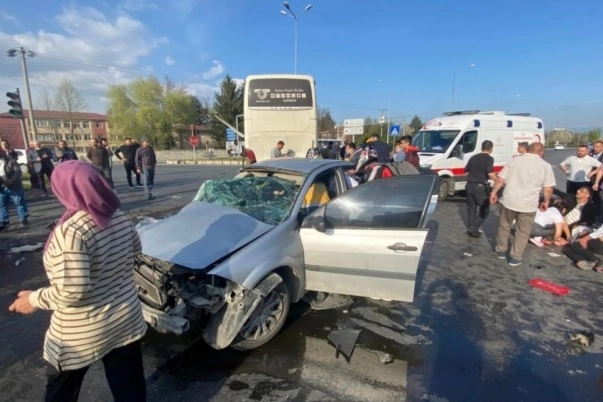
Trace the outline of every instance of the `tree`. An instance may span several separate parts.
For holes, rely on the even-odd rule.
[[[155,76],[146,78],[138,78],[125,85],[111,85],[108,90],[108,109],[109,121],[113,130],[119,134],[122,138],[128,136],[136,138],[149,137],[157,149],[168,149],[174,147],[176,141],[173,134],[187,132],[195,121],[196,117],[195,105],[190,96],[183,87],[178,87],[168,80],[164,86]],[[180,143],[182,144],[182,135],[180,135]]]
[[[38,103],[40,106],[40,108],[48,112],[54,110],[54,100],[52,94],[46,89],[48,88],[43,88],[41,92],[38,95]],[[56,123],[54,119],[50,119],[50,122],[53,135],[56,136],[57,132],[56,127]]]
[[[602,132],[601,128],[595,128],[597,129],[593,129],[589,130],[587,134],[588,140],[591,143],[596,141],[601,140],[601,136]]]
[[[87,102],[81,93],[73,83],[72,81],[67,78],[63,78],[59,84],[54,99],[54,106],[63,116],[64,122],[63,126],[68,130],[68,133],[74,142],[75,147],[75,139],[73,135],[76,127],[79,123],[76,118],[75,114],[86,110],[88,106]]]
[[[411,135],[415,135],[422,128],[424,124],[419,117],[415,114],[410,123],[409,126],[411,130]]]
[[[318,116],[318,131],[321,132],[334,129],[336,124],[332,117],[328,108],[321,108],[319,107],[317,112]]]
[[[192,104],[193,103],[195,111],[195,115],[194,124],[195,124],[207,127],[211,127],[213,123],[211,116],[211,109],[209,103],[207,99],[201,100],[197,96],[190,95]]]
[[[243,113],[243,85],[238,86],[228,73],[221,82],[220,85],[220,91],[215,93],[215,97],[213,111],[232,126],[236,126],[236,116]],[[225,132],[226,126],[216,119],[214,119],[212,130],[215,139],[222,145],[224,145],[226,140],[226,134]]]

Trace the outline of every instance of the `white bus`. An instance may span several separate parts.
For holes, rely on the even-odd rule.
[[[244,139],[246,148],[253,151],[258,161],[270,158],[270,150],[275,147],[278,141],[283,141],[285,145],[282,152],[291,156],[305,157],[308,150],[317,146],[317,108],[315,88],[315,83],[313,77],[306,75],[271,74],[267,75],[251,75],[246,78],[244,92]]]

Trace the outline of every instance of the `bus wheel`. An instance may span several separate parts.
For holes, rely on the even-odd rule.
[[[450,190],[450,182],[449,178],[440,178],[439,181],[438,197],[438,201],[443,201],[448,197]]]

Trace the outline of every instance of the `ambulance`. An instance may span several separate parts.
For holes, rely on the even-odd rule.
[[[517,113],[511,114],[500,111],[485,111],[472,110],[468,111],[457,111],[444,113],[443,117],[435,118],[427,122],[413,138],[412,143],[417,147],[421,166],[429,168],[436,172],[440,176],[438,199],[443,200],[452,195],[457,191],[464,190],[467,176],[464,169],[469,159],[474,155],[481,152],[481,145],[484,140],[491,140],[494,145],[492,155],[494,159],[494,173],[498,172],[505,166],[508,161],[517,156],[517,145],[521,142],[538,142],[545,143],[543,122],[539,118],[531,117],[529,113]]]

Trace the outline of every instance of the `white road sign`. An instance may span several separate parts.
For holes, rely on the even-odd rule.
[[[347,135],[362,135],[363,133],[363,127],[361,126],[357,127],[344,127],[344,134]]]
[[[364,126],[364,119],[346,119],[348,120],[344,120],[344,127],[360,127]]]

